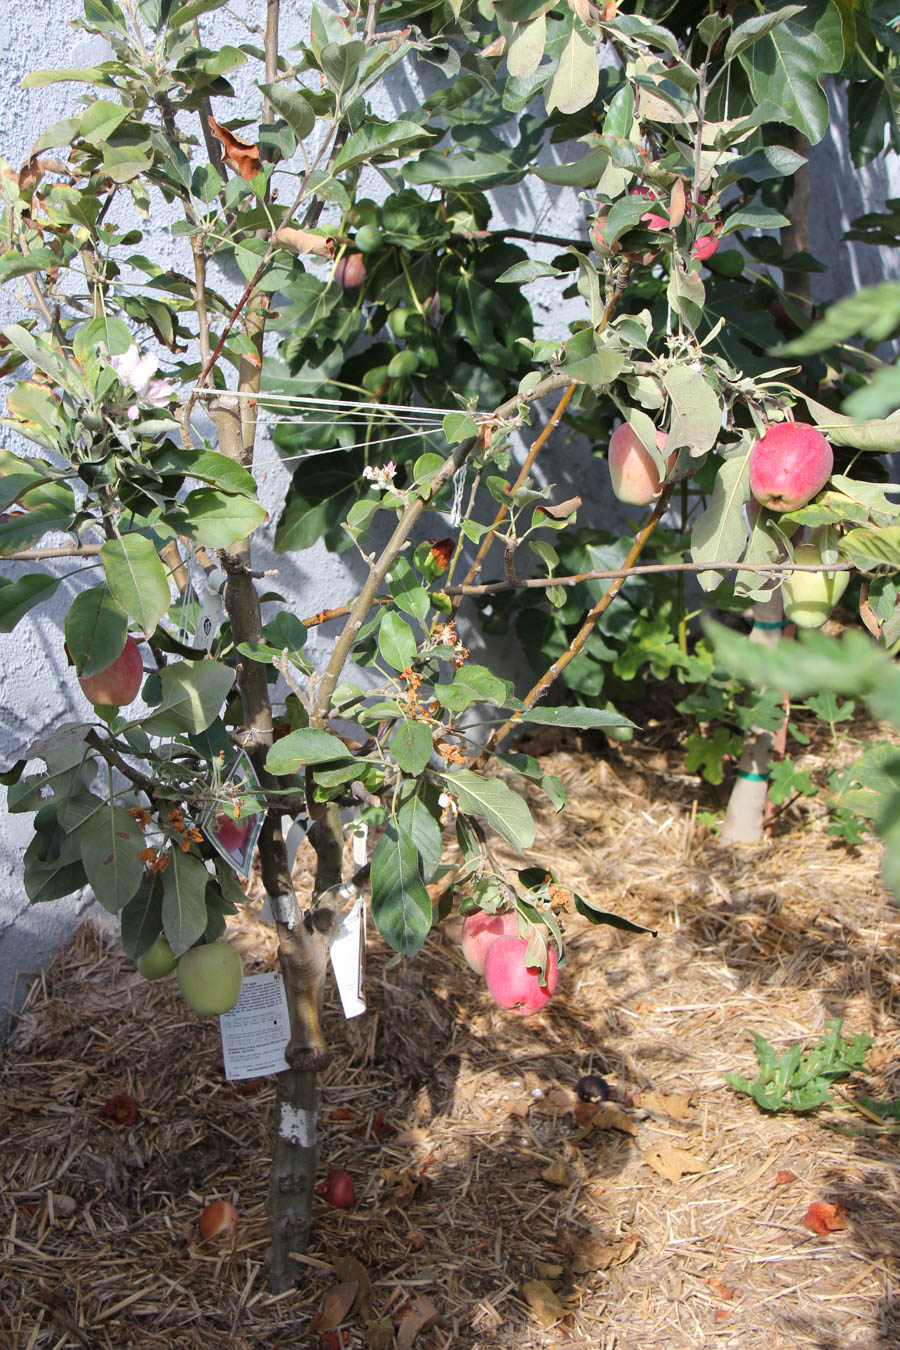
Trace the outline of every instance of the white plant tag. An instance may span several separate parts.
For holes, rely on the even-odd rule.
[[[352,835],[353,859],[354,867],[358,869],[364,866],[367,860],[367,847],[368,825],[363,822],[358,822],[354,827]]]
[[[224,621],[225,611],[223,593],[226,577],[220,569],[215,568],[206,579],[203,588],[202,601],[196,623],[196,641],[209,651]]]
[[[279,1073],[289,1068],[283,1054],[290,1038],[290,1029],[288,1007],[281,973],[276,971],[244,977],[239,1001],[233,1009],[219,1018],[224,1058],[225,1077],[232,1081]]]
[[[330,948],[331,962],[339,992],[345,1017],[349,1019],[357,1016],[367,1010],[363,992],[366,941],[364,896],[360,894],[352,908],[344,917]]]

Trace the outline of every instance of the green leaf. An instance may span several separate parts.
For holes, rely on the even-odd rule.
[[[497,283],[515,283],[521,285],[530,283],[539,278],[546,277],[556,277],[564,274],[559,269],[543,262],[525,261],[513,265],[496,278]]]
[[[322,729],[302,728],[290,733],[275,743],[267,753],[266,768],[275,775],[292,774],[304,766],[353,760],[353,756],[337,736]]]
[[[97,586],[81,592],[74,599],[65,621],[65,637],[70,656],[79,676],[89,676],[105,670],[120,656],[125,646],[128,624],[126,614],[118,605],[106,586]]]
[[[161,672],[162,701],[142,725],[148,733],[161,736],[172,736],[184,733],[196,734],[205,730],[218,714],[234,682],[235,672],[230,668],[216,661],[205,661],[169,663]]]
[[[428,133],[426,129],[415,123],[402,120],[382,125],[374,124],[365,125],[350,135],[335,159],[332,172],[338,174],[360,163],[395,159],[416,144],[420,144]]]
[[[701,373],[685,365],[670,367],[663,375],[663,383],[671,401],[673,414],[665,452],[666,457],[674,450],[687,447],[693,456],[704,454],[714,446],[722,429],[722,410],[717,395]]]
[[[594,100],[599,84],[599,67],[595,43],[586,39],[578,27],[573,27],[560,58],[558,67],[545,93],[545,103],[548,115],[556,108],[561,114],[571,114],[588,106]]]
[[[205,894],[210,875],[200,858],[174,847],[171,853],[171,862],[163,874],[162,924],[165,935],[176,957],[181,956],[203,936],[207,925]]]
[[[893,569],[900,569],[900,526],[893,525],[880,528],[859,528],[851,530],[838,542],[839,554],[864,572],[872,571],[881,566],[887,566]]]
[[[341,520],[351,503],[359,494],[363,461],[361,455],[341,453],[311,457],[293,477],[275,533],[275,549],[280,552],[293,552],[311,547]]]
[[[135,620],[145,634],[151,633],[168,609],[171,597],[165,570],[152,541],[144,536],[132,533],[117,539],[107,541],[102,547],[101,556],[110,592],[123,611]]]
[[[101,149],[110,136],[130,115],[129,109],[120,104],[104,99],[95,99],[82,114],[80,128],[81,134],[86,142]]]
[[[168,27],[175,28],[190,23],[204,13],[221,8],[226,4],[228,0],[187,0],[184,4],[178,5],[170,15],[168,21]]]
[[[147,951],[162,931],[163,874],[154,873],[145,876],[136,894],[123,908],[120,913],[121,940],[124,951],[131,959],[136,960]]]
[[[169,512],[164,518],[181,534],[206,547],[213,548],[227,548],[249,535],[267,518],[267,512],[259,503],[244,496],[237,496],[211,488],[200,488],[188,493],[180,512]]]
[[[417,655],[417,643],[412,629],[394,611],[388,610],[384,615],[378,633],[378,649],[384,661],[394,669],[401,672],[411,665]]]
[[[7,633],[13,630],[19,621],[30,609],[48,599],[54,594],[60,583],[60,578],[40,573],[27,573],[13,582],[0,577],[0,633]]]
[[[725,47],[723,62],[728,63],[788,19],[803,11],[804,5],[787,5],[770,13],[757,15],[742,23],[731,33]]]
[[[92,84],[104,83],[108,78],[101,68],[59,68],[52,70],[42,70],[31,72],[24,77],[21,83],[22,89],[38,89],[54,83],[63,82],[80,82]]]
[[[636,724],[615,711],[579,706],[571,707],[541,707],[533,708],[519,714],[516,720],[523,723],[569,727],[584,730],[595,728],[624,727],[635,728]]]
[[[487,667],[475,663],[467,664],[456,670],[452,683],[447,685],[439,684],[434,686],[434,694],[442,706],[453,712],[462,711],[472,705],[485,703],[500,707],[506,704],[512,693],[512,683],[497,676]]]
[[[27,255],[14,251],[3,254],[0,258],[0,282],[4,282],[19,276],[46,270],[60,265],[60,257],[47,248],[35,248]]]
[[[584,188],[593,187],[597,185],[611,157],[605,148],[597,148],[576,160],[536,167],[533,171],[539,179],[554,185]]]
[[[568,801],[568,796],[559,778],[544,771],[537,759],[532,756],[518,752],[503,753],[495,752],[495,757],[499,763],[518,773],[541,788],[547,796],[557,813],[563,810]]]
[[[461,813],[480,816],[499,834],[515,847],[522,849],[530,847],[534,840],[535,826],[526,801],[499,778],[488,778],[467,769],[440,774],[449,792],[456,795]]]
[[[782,213],[772,209],[759,202],[752,202],[728,216],[723,225],[720,235],[725,236],[741,229],[750,229],[756,231],[780,229],[790,224],[789,220]]]
[[[303,94],[280,83],[260,83],[259,87],[268,99],[274,109],[293,131],[298,141],[303,141],[311,132],[315,124],[315,115],[311,106]]]
[[[136,822],[124,809],[105,803],[103,809],[92,814],[85,822],[79,833],[82,860],[88,880],[98,902],[111,913],[117,913],[136,893],[144,875],[143,864],[138,856],[145,847],[145,840]]]
[[[409,957],[418,952],[424,943],[432,924],[432,904],[419,868],[419,853],[415,843],[408,833],[395,820],[390,820],[371,858],[371,907],[373,919],[381,935],[393,949]]]
[[[256,484],[252,474],[241,465],[228,457],[217,452],[205,450],[185,450],[168,447],[152,461],[154,471],[161,474],[181,474],[207,483],[220,489],[224,492],[252,497],[256,496]]]
[[[420,869],[426,884],[432,881],[440,863],[443,851],[442,828],[440,824],[440,806],[436,787],[426,781],[420,781],[410,795],[404,795],[404,787],[408,792],[408,784],[401,788],[400,798],[401,803],[397,816],[397,824],[413,841],[418,851]]]
[[[422,723],[405,717],[397,726],[390,740],[390,749],[399,767],[406,773],[414,777],[420,775],[429,763],[433,748],[432,736],[427,726]]]
[[[900,322],[900,282],[886,281],[845,297],[830,305],[824,316],[799,337],[779,349],[785,355],[806,355],[824,351],[857,333],[881,343],[891,337]]]
[[[508,41],[506,53],[507,67],[510,75],[517,79],[527,79],[535,72],[540,64],[544,51],[547,29],[546,14],[542,12],[531,19],[513,25]]]
[[[574,897],[576,910],[592,924],[611,926],[623,931],[648,933],[657,937],[657,930],[650,929],[613,912],[600,908],[587,898],[575,893]]]
[[[820,83],[827,74],[837,72],[843,63],[843,43],[841,17],[838,7],[827,0],[814,0],[782,23],[775,29],[740,52],[739,59],[749,78],[752,93],[757,103],[770,102],[779,108],[785,121],[808,137],[813,144],[822,140],[828,125],[828,103]]]
[[[424,623],[430,607],[429,596],[411,565],[405,558],[400,557],[395,560],[388,576],[389,589],[399,609]]]
[[[712,495],[707,508],[696,521],[691,532],[691,554],[693,562],[704,563],[718,561],[739,560],[748,537],[743,508],[749,497],[749,447],[747,454],[725,461],[717,472]],[[722,579],[722,573],[702,572],[697,577],[704,590],[714,589]]]

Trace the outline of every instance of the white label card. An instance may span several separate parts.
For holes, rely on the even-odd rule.
[[[363,992],[366,938],[365,929],[365,904],[363,895],[359,895],[351,909],[344,917],[330,948],[330,958],[342,1004],[345,1017],[349,1019],[357,1016],[367,1010]]]
[[[220,1017],[220,1025],[226,1078],[233,1081],[278,1073],[288,1069],[284,1054],[290,1035],[288,1007],[281,973],[276,971],[244,977],[239,1001],[233,1009]]]

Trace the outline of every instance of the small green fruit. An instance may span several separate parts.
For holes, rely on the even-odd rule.
[[[788,574],[783,584],[782,591],[785,617],[800,628],[818,628],[824,624],[849,584],[849,572],[796,572]],[[802,544],[794,549],[794,561],[803,564],[815,564],[823,562],[819,550],[814,544]]]
[[[180,958],[177,969],[178,981],[182,994],[194,1011],[206,1015],[223,1014],[232,1009],[238,1001],[242,987],[243,971],[241,957],[235,948],[224,942],[215,942],[193,947]]]
[[[358,250],[363,253],[373,252],[381,246],[383,238],[381,230],[374,224],[365,224],[358,229],[355,238],[355,245]]]
[[[387,323],[390,330],[396,338],[400,339],[405,338],[409,316],[411,311],[402,307],[398,307],[390,312],[387,319]]]
[[[160,934],[147,951],[140,956],[137,961],[138,970],[144,978],[151,981],[163,978],[171,973],[176,968],[177,960],[171,947],[164,935]]]
[[[419,365],[419,358],[415,352],[408,350],[397,352],[388,365],[387,372],[389,379],[398,379],[414,374]]]
[[[378,217],[378,207],[373,199],[363,198],[354,203],[350,209],[347,217],[349,224],[358,228],[367,225],[376,225]]]
[[[363,374],[361,382],[364,388],[369,392],[374,394],[378,394],[388,379],[388,366],[383,364],[372,368]]]

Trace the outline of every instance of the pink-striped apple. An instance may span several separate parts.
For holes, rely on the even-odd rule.
[[[782,512],[797,510],[809,502],[826,483],[833,469],[833,453],[824,436],[812,425],[795,422],[782,422],[769,427],[751,451],[749,463],[750,489],[757,501],[772,510]]]
[[[463,924],[462,951],[464,958],[471,969],[480,975],[484,973],[485,960],[489,947],[501,936],[517,936],[518,928],[515,910],[492,915],[480,910],[467,916]]]
[[[556,989],[558,980],[557,955],[554,945],[548,945],[546,976],[546,985],[540,983],[540,968],[525,965],[527,939],[510,936],[500,936],[490,945],[485,960],[485,978],[489,991],[499,1006],[519,1016],[527,1016],[539,1011],[547,1002]]]
[[[608,464],[614,494],[621,502],[638,505],[647,505],[659,495],[661,483],[657,466],[633,429],[628,423],[623,423],[612,434],[608,449]],[[666,446],[667,433],[657,430],[656,435],[657,448],[661,450]],[[668,458],[668,470],[672,469],[677,455],[674,451]]]

